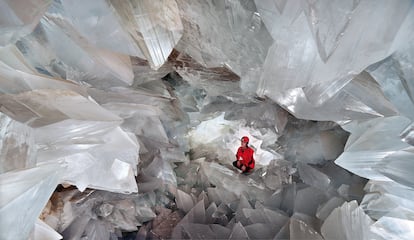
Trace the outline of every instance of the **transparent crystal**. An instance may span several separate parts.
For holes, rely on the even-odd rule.
[[[85,38],[90,42],[99,47],[111,50],[128,55],[144,58],[144,56],[136,43],[123,24],[116,11],[112,8],[110,3],[103,1],[89,2],[85,3],[80,1],[62,2],[54,1],[48,12],[67,19],[76,30]],[[115,44],[118,42],[122,42],[124,44]],[[93,11],[93,15],[89,14]]]
[[[301,178],[305,183],[309,185],[319,189],[324,190],[328,189],[329,186],[331,181],[329,177],[328,176],[307,164],[302,163],[298,163],[298,171]]]
[[[117,11],[122,24],[127,31],[140,48],[143,54],[149,62],[153,69],[157,69],[161,67],[167,59],[173,49],[182,36],[183,28],[178,7],[175,1],[169,1],[165,2],[159,1],[152,1],[148,0],[142,1],[130,0],[132,1],[110,1]]]
[[[29,239],[36,240],[46,239],[51,240],[58,240],[63,238],[63,237],[47,224],[39,219],[38,218],[34,227],[34,232],[32,233],[32,237]]]
[[[356,201],[349,202],[345,202],[342,206],[335,209],[331,213],[327,218],[321,228],[321,232],[323,237],[327,239],[353,239],[357,238],[364,239],[369,239],[371,235],[370,228],[373,222],[363,211],[358,205]]]
[[[7,0],[0,3],[0,21],[2,25],[0,29],[0,45],[4,46],[8,44],[13,43],[21,37],[24,36],[32,31],[38,22],[49,6],[51,1],[49,0],[36,0],[28,2],[22,1],[9,1]]]
[[[360,206],[364,209],[369,216],[374,219],[379,219],[390,212],[399,207],[410,209],[414,208],[414,203],[412,200],[414,196],[414,192],[412,188],[393,182],[381,182],[370,180],[365,187],[365,191],[367,192],[363,198]]]
[[[325,7],[329,6],[315,3],[302,14],[301,2],[287,2],[282,15],[276,11],[268,12],[270,2],[262,5],[257,0],[259,12],[263,15],[264,22],[275,41],[269,51],[263,69],[258,90],[260,96],[265,95],[271,97],[279,93],[297,88],[303,88],[304,93],[311,105],[321,105],[336,94],[359,73],[370,64],[387,57],[394,38],[398,31],[394,26],[402,24],[408,12],[410,2],[406,1],[402,4],[391,3],[378,6],[373,10],[369,2],[362,1],[358,5],[352,4],[343,8],[347,10],[329,17],[321,14],[330,14],[331,12],[318,11],[318,6]],[[329,37],[335,39],[339,34],[340,40],[329,40],[328,47],[318,48],[314,40],[314,36],[323,36],[325,31],[323,27],[336,30],[329,32]],[[328,56],[325,49],[335,49],[331,54],[326,63],[321,60]],[[384,16],[394,16],[395,12],[400,14],[391,21],[384,20]],[[333,27],[331,21],[326,20],[330,18],[340,19],[334,23],[339,27]],[[381,30],[371,26],[377,26],[379,19],[383,21]],[[355,34],[364,36],[363,42],[356,38]],[[367,17],[366,9],[370,9],[374,12]],[[352,18],[347,18],[352,9]],[[323,25],[325,20],[331,25]],[[365,52],[370,49],[369,57]],[[309,26],[315,29],[313,34]],[[319,54],[321,50],[323,54],[322,59]],[[278,57],[287,55],[287,59],[283,58]],[[304,15],[308,12],[308,18]],[[384,38],[376,38],[381,35]],[[336,3],[335,9],[339,8]],[[338,45],[334,48],[336,41]]]
[[[414,222],[414,213],[412,209],[408,209],[397,207],[396,209],[381,218],[377,221],[371,226],[371,230],[379,235],[385,239],[402,239],[406,240],[414,238],[414,233],[412,230]]]
[[[1,185],[0,190],[1,195],[0,202],[0,213],[2,217],[0,219],[0,237],[3,239],[14,239],[17,237],[22,237],[27,239],[33,228],[37,219],[56,187],[62,170],[58,165],[49,164],[41,167],[31,168],[20,171],[7,172],[0,175],[0,181]],[[31,199],[30,203],[26,199]],[[13,217],[15,216],[19,216],[19,218]]]
[[[231,233],[228,239],[235,239],[233,240],[240,239],[249,239],[249,237],[247,233],[245,228],[243,227],[241,223],[236,223],[233,228]]]
[[[411,124],[401,132],[400,136],[403,141],[406,142],[411,145],[414,146],[414,125],[413,123]]]
[[[329,200],[324,204],[319,207],[316,213],[316,217],[322,220],[325,220],[334,209],[340,206],[344,203],[344,201],[343,199],[338,197],[334,197]]]
[[[194,206],[193,200],[192,199],[190,195],[178,189],[177,192],[177,207],[181,209],[185,212],[188,213]]]
[[[321,240],[323,239],[321,235],[315,230],[304,222],[300,220],[291,217],[289,229],[290,227],[290,237],[293,239],[310,239]]]
[[[36,149],[34,140],[33,129],[27,126],[12,119],[6,115],[0,112],[0,173],[2,173],[14,170],[27,168],[30,167],[34,167],[36,162],[35,155],[36,157]]]
[[[64,79],[81,82],[86,82],[93,85],[98,84],[105,88],[109,87],[122,85],[127,86],[132,84],[134,76],[132,70],[132,64],[129,56],[103,49],[98,48],[91,43],[82,38],[78,32],[73,28],[67,20],[52,14],[42,18],[38,31],[34,31],[30,36],[21,40],[18,46],[20,50],[30,61],[33,65],[49,75],[59,76]]]
[[[389,180],[389,178],[375,169],[375,165],[379,163],[389,155],[402,150],[410,146],[406,143],[400,140],[399,135],[403,128],[408,125],[410,121],[406,118],[401,116],[397,116],[393,117],[375,119],[365,122],[353,126],[351,124],[349,129],[352,133],[345,148],[345,152],[339,156],[335,163],[344,168],[359,175],[369,179],[380,180]]]
[[[395,153],[391,154],[386,157],[379,163],[373,168],[383,174],[394,181],[407,186],[412,186],[414,182],[411,172],[414,167],[412,163],[411,159],[413,159],[414,153],[404,151],[400,151]]]

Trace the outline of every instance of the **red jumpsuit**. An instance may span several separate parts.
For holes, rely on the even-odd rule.
[[[254,151],[252,148],[248,147],[247,147],[243,149],[243,147],[239,147],[237,151],[236,158],[237,160],[241,160],[241,163],[248,168],[247,171],[253,169],[255,166],[255,161],[253,155],[254,155]]]

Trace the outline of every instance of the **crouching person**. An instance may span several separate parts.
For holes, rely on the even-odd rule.
[[[253,156],[254,154],[254,150],[248,146],[249,140],[248,136],[243,136],[241,139],[241,145],[238,149],[236,155],[236,161],[233,162],[233,166],[237,167],[239,169],[244,173],[250,172],[255,166],[255,161]]]

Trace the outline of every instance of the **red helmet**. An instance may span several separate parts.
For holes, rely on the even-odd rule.
[[[245,142],[249,142],[249,138],[247,136],[243,136],[241,139],[241,141]]]

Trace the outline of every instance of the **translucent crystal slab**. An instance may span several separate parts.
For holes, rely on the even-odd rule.
[[[132,0],[127,2],[115,1],[111,1],[111,3],[117,11],[119,17],[123,26],[140,48],[143,54],[149,62],[153,69],[157,69],[163,65],[174,47],[180,39],[182,35],[183,28],[177,4],[175,1],[169,1],[165,2],[157,1],[138,1]]]
[[[154,220],[153,223],[152,231],[159,236],[166,238],[171,237],[171,233],[173,229],[172,230],[171,226],[175,226],[181,219],[181,214],[177,211],[172,212],[170,209],[164,208],[160,206],[156,206],[155,209],[157,216]]]
[[[327,4],[323,4],[322,1],[317,1],[312,4],[308,1],[303,1],[303,8],[306,15],[317,45],[320,57],[326,62],[337,47],[343,36],[343,34],[352,19],[353,12],[358,5],[359,2],[354,2],[332,1]]]
[[[400,116],[394,116],[396,117],[382,118],[376,118],[368,120],[358,121],[350,121],[343,124],[342,127],[345,130],[351,133],[346,143],[345,148],[345,152],[349,149],[363,150],[367,148],[372,149],[377,149],[377,144],[382,143],[375,138],[370,139],[371,136],[380,135],[381,137],[385,137],[390,140],[391,146],[388,145],[388,148],[396,149],[400,149],[407,145],[398,141],[394,141],[397,139],[395,135],[401,127],[400,125],[404,125],[409,123],[409,120],[407,118]],[[378,149],[383,149],[385,144],[378,146]],[[370,141],[378,141],[374,144],[370,144]]]
[[[361,203],[361,207],[366,211],[368,215],[374,219],[379,219],[385,215],[392,211],[398,207],[401,207],[410,209],[414,209],[414,201],[406,197],[397,196],[390,193],[384,193],[370,192],[365,195]]]
[[[36,43],[30,41],[36,41],[43,45],[47,46],[52,49],[49,61],[60,61],[65,74],[64,78],[76,81],[84,81],[90,84],[100,86],[105,88],[113,86],[127,86],[132,84],[134,75],[133,75],[131,62],[129,56],[113,52],[103,49],[99,49],[83,39],[75,29],[66,21],[53,15],[47,15],[41,21],[41,25],[42,31],[34,32],[33,40],[26,42],[29,49],[39,47]],[[33,53],[42,54],[34,49]],[[32,58],[29,54],[28,58]]]
[[[91,219],[86,226],[85,231],[82,235],[82,236],[86,236],[87,238],[94,239],[107,239],[114,238],[120,235],[120,233],[114,233],[106,227],[105,223],[101,223],[103,222],[97,220]]]
[[[287,215],[282,212],[275,211],[264,208],[260,208],[252,209],[244,208],[243,210],[244,214],[248,219],[248,225],[252,225],[256,223],[263,223],[266,227],[267,225],[271,226],[273,236],[271,237],[275,236],[286,223],[289,219]]]
[[[191,239],[213,239],[217,236],[216,235],[212,230],[209,225],[195,224],[186,224],[184,225],[183,226],[183,231],[184,231],[186,236],[187,236]]]
[[[363,211],[358,205],[356,201],[352,201],[350,202],[345,202],[342,206],[335,209],[331,213],[327,218],[321,228],[321,232],[323,237],[327,239],[369,239],[371,235],[370,227],[374,223]]]
[[[0,174],[9,171],[18,169],[22,169],[30,167],[34,167],[36,162],[35,156],[36,152],[36,148],[34,144],[34,140],[33,129],[27,126],[12,119],[6,115],[0,112]]]
[[[288,221],[282,228],[279,232],[273,239],[277,240],[278,239],[290,239],[290,231],[289,227],[290,225],[290,221]]]
[[[185,155],[185,152],[180,149],[172,148],[168,148],[170,149],[160,149],[162,158],[170,162],[186,162],[190,159],[188,159],[188,155]]]
[[[165,161],[161,158],[157,155],[150,164],[150,165],[143,169],[144,173],[162,180],[165,184],[172,184],[172,186],[176,186],[177,185],[177,181],[176,176],[170,163]]]
[[[281,190],[277,190],[279,191],[276,191],[266,199],[263,203],[264,206],[270,209],[275,210],[279,210],[282,200],[282,196],[283,192]]]
[[[224,118],[227,120],[245,120],[247,125],[249,125],[255,128],[260,128],[262,132],[266,131],[265,129],[272,130],[267,134],[263,134],[265,138],[270,141],[278,137],[271,134],[274,132],[280,134],[283,132],[288,120],[288,113],[283,109],[277,105],[269,101],[265,101],[256,103],[237,104],[230,100],[218,97],[216,98],[205,99],[200,110],[203,114],[214,113],[218,111],[225,112]]]
[[[36,90],[15,95],[0,95],[0,96],[4,101],[4,108],[8,110],[6,113],[16,111],[15,107],[20,105],[19,111],[11,116],[21,122],[26,122],[29,126],[38,127],[58,122],[70,118],[81,120],[91,120],[115,122],[119,123],[121,119],[101,107],[92,101],[72,91],[68,90],[42,89],[44,90]]]
[[[283,92],[286,90],[306,86],[306,84],[310,79],[314,70],[311,66],[313,62],[317,62],[317,64],[322,61],[318,57],[317,49],[313,42],[312,35],[308,28],[306,17],[302,14],[296,19],[292,19],[293,23],[290,27],[295,30],[291,33],[289,32],[279,33],[275,41],[269,49],[266,59],[263,66],[263,70],[258,87],[259,96],[265,95],[270,97],[272,92],[277,93]],[[289,56],[289,61],[281,61],[280,56]],[[282,80],[283,79],[290,79],[290,81]],[[274,18],[273,21],[279,21]],[[291,41],[292,37],[295,41]]]
[[[353,110],[363,112],[374,115],[383,116],[390,116],[397,115],[398,111],[394,104],[389,100],[388,96],[384,94],[381,85],[378,84],[373,76],[366,71],[362,71],[361,73],[357,75],[345,86],[344,85],[343,91],[348,94],[352,98],[363,103],[365,106],[364,108],[355,106]]]
[[[412,160],[414,156],[414,153],[405,151],[401,151],[391,154],[386,157],[379,163],[373,168],[383,174],[389,178],[401,184],[411,187],[414,183],[414,179],[411,173],[414,169],[414,163]]]
[[[414,6],[411,5],[410,11],[399,31],[400,34],[397,36],[398,40],[394,41],[396,50],[392,57],[395,61],[394,62],[399,76],[403,85],[409,96],[412,101],[413,98],[414,88],[413,77],[414,69],[413,71],[414,51],[414,46],[413,42],[414,36],[413,32],[408,29],[413,29],[414,11]],[[397,41],[400,40],[400,42]]]
[[[135,136],[127,133],[112,124],[89,121],[73,121],[69,120],[36,129],[36,142],[38,145],[38,163],[47,162],[58,162],[67,168],[66,174],[62,174],[62,181],[74,184],[82,191],[87,187],[92,187],[119,192],[136,192],[137,188],[135,180],[137,169],[139,146]],[[54,136],[57,134],[56,129],[62,128],[62,131],[58,131],[59,136]],[[72,125],[67,125],[64,123],[72,123]]]
[[[393,211],[382,217],[371,226],[371,231],[379,235],[385,239],[402,239],[406,240],[414,238],[413,224],[414,226],[414,212],[410,209],[398,207]]]
[[[233,193],[229,193],[228,191],[218,188],[209,188],[208,187],[207,192],[211,201],[217,203],[215,204],[219,205],[222,203],[229,203],[237,200],[238,198],[238,196],[237,195]]]
[[[118,127],[113,130],[108,132],[100,138],[103,143],[99,146],[94,147],[88,151],[96,157],[94,158],[101,159],[110,159],[112,160],[117,159],[124,162],[129,164],[133,170],[136,176],[136,166],[138,163],[138,158],[139,146],[135,135],[125,131]]]
[[[205,121],[201,123],[197,126],[197,129],[191,133],[192,142],[193,146],[195,146],[204,142],[212,142],[220,135],[219,133],[223,131],[226,125],[230,125],[230,121],[225,120],[224,117],[224,113],[221,114],[221,115],[209,121]],[[221,126],[218,129],[217,126]]]
[[[282,136],[279,138],[277,143],[280,145],[280,151],[286,160],[294,162],[300,162],[312,164],[321,164],[328,160],[333,160],[343,152],[343,147],[347,137],[347,134],[337,126],[335,128],[326,130],[321,130],[318,125],[313,122],[295,119],[290,119],[290,120]]]
[[[367,184],[365,188],[366,193],[361,203],[361,207],[366,211],[366,213],[374,219],[379,219],[383,216],[390,212],[399,207],[410,209],[414,209],[414,201],[412,200],[414,197],[414,190],[410,187],[399,184],[395,182],[380,182],[371,180]]]
[[[400,136],[403,141],[413,146],[414,146],[414,123],[411,124],[401,132]]]
[[[116,87],[105,90],[106,91],[92,88],[88,89],[88,93],[100,104],[113,103],[124,103],[133,104],[131,103],[140,104],[164,107],[163,105],[170,102],[173,98],[169,95],[166,96],[143,89],[137,88],[139,89],[134,89],[122,87]]]
[[[239,173],[234,170],[216,163],[206,163],[208,162],[202,164],[200,171],[207,177],[207,181],[226,190],[225,194],[231,196],[240,196],[244,192],[248,193],[249,197],[257,199],[265,199],[269,195],[271,191],[265,190],[263,182],[257,182],[252,179],[248,176],[239,175]],[[223,198],[228,198],[227,196]]]
[[[364,191],[369,192],[374,192],[389,193],[393,195],[409,199],[414,199],[414,189],[409,186],[407,186],[394,182],[385,182],[370,180],[366,185],[364,189]]]
[[[74,239],[81,238],[81,237],[85,230],[88,225],[88,224],[92,217],[84,215],[82,216],[78,216],[69,227],[62,232],[62,237],[63,235],[64,239]]]
[[[229,217],[227,217],[234,213],[233,212],[227,204],[223,202],[214,210],[216,211],[212,213],[211,217],[213,218],[215,222],[220,224],[224,226],[227,226],[229,222]],[[209,218],[211,216],[206,216]]]
[[[271,38],[261,22],[261,16],[256,11],[256,9],[252,1],[243,1],[245,2],[231,1],[223,2],[205,1],[199,2],[177,1],[181,14],[186,16],[183,20],[184,31],[182,39],[177,46],[177,50],[190,56],[203,66],[210,67],[219,67],[224,66],[241,77],[244,84],[243,90],[250,95],[254,93],[254,89],[251,89],[247,86],[254,86],[259,75],[261,66],[266,55],[267,50],[271,43]]]
[[[330,185],[334,188],[337,188],[343,184],[352,185],[356,182],[358,182],[361,178],[357,177],[348,171],[342,168],[335,164],[335,162],[331,161],[326,163],[323,167],[317,169],[326,175],[327,176],[328,176],[331,181]]]
[[[235,239],[233,240],[240,239],[250,239],[246,230],[242,225],[241,223],[236,223],[233,228],[231,233],[228,239]]]
[[[29,239],[36,240],[58,240],[63,238],[61,235],[48,225],[44,222],[38,219],[37,219],[36,223],[34,227],[34,233],[33,233],[31,238]]]
[[[342,198],[336,197],[329,199],[326,203],[318,207],[318,209],[316,213],[316,217],[322,220],[325,220],[334,209],[341,206],[345,201]]]
[[[294,219],[304,223],[311,228],[316,229],[314,230],[319,230],[320,228],[321,222],[316,218],[312,216],[310,216],[306,214],[295,212],[291,217],[290,221]]]
[[[82,95],[86,95],[85,91],[81,86],[76,85],[71,82],[60,79],[55,79],[39,75],[35,73],[29,71],[32,71],[27,68],[19,68],[22,70],[28,70],[29,72],[20,71],[16,71],[13,67],[17,67],[12,65],[10,66],[0,61],[0,91],[3,93],[15,94],[37,89],[47,88],[50,89],[64,89],[71,90],[78,93]]]
[[[408,74],[403,74],[402,63],[399,62],[397,57],[394,55],[386,59],[369,67],[367,70],[375,79],[379,84],[384,94],[395,107],[401,115],[403,115],[411,119],[414,119],[414,110],[413,97],[412,90],[408,89],[408,84],[412,81],[406,78],[410,76],[408,71]],[[408,49],[407,49],[407,52],[413,51]]]
[[[177,189],[177,194],[176,199],[177,203],[177,207],[187,213],[194,207],[194,204],[192,199],[190,195],[184,192],[179,189]]]
[[[322,190],[327,190],[329,186],[331,181],[329,177],[330,176],[328,176],[307,164],[303,163],[298,163],[298,171],[301,178],[305,183],[316,188],[318,188]]]
[[[206,210],[206,223],[212,224],[217,221],[215,220],[218,218],[218,214],[216,214],[217,210],[218,209],[216,204],[213,201],[208,207]],[[219,214],[221,215],[220,217],[224,216],[224,214]],[[206,206],[208,204],[207,202]]]
[[[115,206],[110,216],[107,217],[106,220],[113,224],[114,227],[130,232],[131,231],[138,231],[137,226],[140,226],[141,224],[136,217],[135,207],[132,201],[126,200],[120,200]],[[85,230],[86,232],[90,229],[86,228]],[[106,224],[102,223],[100,224],[104,225]],[[104,229],[106,228],[105,226]]]
[[[345,7],[346,11],[331,17],[323,11],[317,11],[317,4],[310,6],[311,16],[309,20],[302,11],[303,6],[298,2],[288,2],[282,14],[275,11],[266,11],[271,3],[265,2],[262,7],[257,0],[259,12],[264,15],[264,22],[275,41],[269,51],[264,66],[258,90],[259,95],[270,95],[291,89],[304,87],[304,93],[311,104],[319,106],[339,92],[356,75],[369,65],[386,57],[389,53],[388,51],[398,30],[394,26],[400,26],[408,12],[410,1],[406,1],[402,4],[384,2],[384,4],[373,9],[369,1],[362,1],[356,6]],[[334,21],[340,26],[334,31],[330,31],[328,37],[335,38],[339,33],[338,45],[325,64],[322,60],[318,48],[314,41],[312,32],[309,26],[315,29],[321,26],[332,27],[323,23],[332,23],[328,19],[333,17],[342,21]],[[393,16],[397,11],[400,15],[392,21],[385,21],[383,16]],[[381,29],[373,27],[378,25],[378,19],[384,19]],[[364,42],[355,38],[355,34],[364,36]],[[288,56],[288,60],[280,58],[281,55]],[[345,17],[352,12],[352,19]],[[364,53],[370,48],[369,56]],[[371,13],[367,13],[365,9],[370,9]],[[359,22],[365,22],[362,27]],[[324,34],[323,30],[318,34]],[[383,35],[383,38],[376,38]],[[338,5],[334,5],[337,10]],[[351,53],[350,49],[355,49]],[[345,62],[347,67],[343,67]],[[354,7],[354,11],[350,12]]]
[[[345,148],[345,152],[334,162],[338,165],[365,178],[377,180],[389,180],[389,178],[379,172],[374,166],[391,154],[408,148],[410,145],[402,141],[399,137],[400,132],[411,122],[407,118],[400,116],[396,116],[394,117],[375,119],[360,124],[360,126],[351,124],[348,129],[351,133],[355,132],[356,136],[351,135],[349,141]]]
[[[389,154],[389,152],[381,153],[383,152],[360,151],[358,152],[344,152],[335,162],[335,163],[353,173],[358,175],[362,177],[379,181],[390,181],[392,180],[377,171],[373,167]]]
[[[83,191],[87,187],[91,188],[104,190],[108,191],[125,193],[126,194],[138,191],[134,173],[132,166],[124,162],[117,159],[115,159],[111,162],[106,161],[99,163],[99,169],[96,165],[88,168],[83,172],[81,176],[77,176],[76,180],[67,179],[66,182],[76,184],[79,190]],[[87,176],[86,172],[90,172]]]
[[[0,45],[4,46],[8,44],[13,43],[21,37],[31,32],[37,24],[42,16],[49,6],[51,2],[50,0],[37,0],[28,2],[22,1],[17,1],[5,0],[0,3],[0,20],[1,24],[0,33]]]
[[[291,240],[292,239],[311,239],[320,240],[324,239],[322,237],[317,231],[307,224],[299,219],[291,218],[289,227]]]
[[[5,47],[0,47],[0,61],[2,65],[6,65],[13,69],[22,71],[28,73],[35,73],[36,71],[33,67],[32,68],[26,59],[25,59],[23,55],[18,49],[15,45],[9,45]],[[3,69],[6,66],[2,66]]]
[[[58,192],[59,197],[54,196],[52,200],[56,201],[61,197],[65,198],[64,202],[71,206],[67,209],[73,210],[74,214],[77,218],[67,227],[60,230],[66,238],[75,237],[79,235],[86,236],[94,236],[94,234],[105,236],[114,232],[114,229],[119,229],[115,232],[126,231],[137,231],[137,226],[141,226],[143,222],[150,221],[156,217],[155,213],[150,209],[155,205],[154,200],[155,196],[150,194],[132,194],[128,195],[122,194],[117,194],[106,191],[87,190],[86,192],[82,193],[71,194],[70,191]],[[57,213],[61,221],[66,219],[65,212],[61,213]],[[100,233],[94,233],[95,229]],[[54,202],[53,204],[58,204],[58,202]],[[93,219],[90,219],[92,215]]]
[[[238,222],[242,223],[244,227],[245,226],[248,225],[249,209],[252,209],[252,207],[245,195],[241,195],[238,203],[237,208],[235,212],[235,220]]]
[[[301,185],[298,187],[296,183],[294,181],[293,184],[291,184],[284,186],[282,193],[282,201],[280,205],[280,209],[285,212],[289,214],[294,214],[295,200],[297,193],[298,188],[301,187],[302,188],[305,186]]]
[[[333,81],[322,79],[322,81],[306,89],[305,93],[311,102],[316,103],[320,103],[332,96],[351,79],[353,74],[361,72],[365,67],[382,59],[388,56],[394,39],[397,34],[399,28],[403,23],[411,5],[410,1],[403,2],[398,4],[392,3],[388,6],[386,1],[383,6],[378,6],[373,10],[370,1],[360,1],[359,4],[355,4],[347,9],[351,11],[344,11],[335,16],[341,15],[347,21],[347,13],[351,15],[348,22],[341,26],[345,26],[344,30],[340,34],[341,38],[339,42],[338,47],[332,55],[332,59],[326,65],[338,69],[334,71],[339,73],[341,76]],[[342,72],[337,64],[342,61],[346,61],[349,68],[347,72]],[[393,21],[388,21],[383,18],[385,16],[393,16],[398,13],[398,17],[392,17]],[[354,38],[355,34],[362,36],[364,40],[360,41]],[[380,28],[375,28],[380,21],[383,21]],[[318,12],[322,15],[327,20],[325,12]],[[314,14],[312,19],[315,23],[315,17],[318,13]],[[367,14],[367,9],[374,11]],[[359,22],[365,22],[362,27]],[[331,35],[336,35],[331,32],[327,32]],[[330,75],[334,78],[339,75]],[[353,49],[352,53],[347,49]],[[369,56],[365,53],[369,50]],[[338,8],[338,3],[334,8]],[[334,21],[338,23],[341,21]]]
[[[211,224],[210,227],[215,234],[215,239],[228,239],[231,233],[231,229],[224,227],[218,224]]]
[[[141,106],[135,105],[134,109],[135,113],[133,116],[126,118],[122,126],[123,127],[139,136],[144,136],[149,138],[157,142],[164,143],[168,143],[168,137],[165,129],[162,123],[158,114],[154,114],[154,110],[156,111],[159,109],[148,106]]]
[[[80,1],[62,2],[58,2],[54,1],[48,13],[56,15],[64,18],[85,38],[91,43],[100,48],[104,48],[128,55],[144,58],[144,56],[134,40],[123,24],[117,13],[113,8],[109,2],[103,1],[97,1],[85,3]],[[90,14],[92,12],[95,14]]]
[[[173,238],[182,238],[182,229],[185,228],[185,225],[193,223],[205,224],[206,219],[204,201],[199,201],[181,220],[175,227],[171,236]]]
[[[289,180],[285,178],[287,177],[288,178],[290,177],[285,173],[288,172],[284,169],[280,169],[280,171],[274,171],[274,169],[270,170],[266,171],[268,172],[264,172],[265,176],[264,182],[267,188],[271,189],[276,191],[280,189],[284,183],[289,182]]]
[[[234,1],[217,4],[212,4],[212,2],[193,2],[179,1],[178,3],[181,13],[186,15],[187,17],[183,23],[185,31],[183,36],[182,45],[180,43],[177,49],[182,49],[201,64],[210,67],[214,67],[225,62],[237,73],[248,70],[243,68],[247,62],[239,61],[249,56],[254,59],[247,64],[255,66],[264,60],[270,38],[262,25],[260,17],[255,11],[255,6],[250,2],[240,2]],[[196,35],[197,38],[191,37]],[[210,14],[202,14],[207,12]]]
[[[305,214],[311,216],[315,216],[318,207],[325,203],[327,201],[327,197],[324,193],[324,192],[316,188],[310,187],[309,187],[297,191],[294,202],[294,211],[296,212]]]
[[[259,223],[255,223],[244,227],[250,239],[272,239],[279,231],[279,229],[275,228],[273,228],[273,225],[269,224]]]
[[[320,106],[316,106],[310,103],[305,94],[302,88],[296,88],[288,90],[282,93],[278,93],[267,87],[260,87],[262,90],[270,92],[266,96],[278,103],[296,117],[302,119],[309,119],[323,121],[347,121],[350,119],[369,119],[375,117],[389,116],[395,114],[395,107],[390,108],[389,102],[381,95],[374,94],[378,92],[368,88],[363,88],[364,92],[360,95],[350,94],[349,91],[345,91],[348,87],[349,84],[354,84],[352,81],[339,92]],[[380,105],[377,104],[370,106],[364,103],[368,98],[370,102],[379,102],[383,103],[380,108],[373,108]]]
[[[414,39],[414,35],[412,31],[411,30],[414,26],[414,8],[412,4],[408,14],[405,19],[404,23],[402,25],[399,29],[399,31],[393,43],[392,50],[393,53],[395,50],[400,52],[404,54],[407,54],[405,48],[410,45],[412,46],[412,40]]]
[[[212,71],[208,69],[197,70],[187,69],[178,69],[177,71],[180,76],[185,80],[195,87],[203,89],[211,96],[218,96],[223,95],[233,99],[237,101],[244,98],[240,94],[236,94],[240,92],[239,81],[219,81],[223,79],[220,74],[216,74]],[[211,84],[211,81],[214,81],[215,84]]]
[[[0,202],[0,213],[2,217],[0,219],[0,235],[2,239],[11,239],[22,238],[27,239],[34,226],[36,220],[40,214],[58,183],[59,176],[62,169],[56,165],[51,164],[24,170],[5,173],[0,175],[0,181],[1,185],[0,190],[1,195]]]

